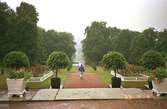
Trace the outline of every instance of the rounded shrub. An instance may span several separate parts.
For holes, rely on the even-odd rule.
[[[61,69],[68,67],[68,66],[70,62],[69,58],[68,57],[65,53],[61,52],[57,52],[55,51],[50,54],[48,59],[47,62],[48,67],[52,70],[55,70],[56,76],[57,78],[57,72],[60,68]]]
[[[110,52],[108,53],[103,56],[102,63],[104,66],[104,68],[109,69],[107,70],[113,69],[115,71],[119,69],[123,69],[126,68],[127,62],[124,56],[121,54],[117,52]]]
[[[165,59],[163,57],[160,53],[156,51],[151,50],[146,52],[142,55],[142,57],[140,61],[142,65],[146,68],[151,69],[156,69],[158,67],[165,67]]]
[[[22,67],[29,67],[30,65],[29,59],[27,55],[25,53],[18,51],[14,51],[10,52],[5,56],[3,62],[4,60],[5,67],[9,68],[13,68],[18,69]]]
[[[109,70],[113,69],[115,74],[115,77],[112,77],[112,87],[115,88],[120,88],[121,84],[121,78],[116,77],[116,73],[118,72],[118,69],[125,69],[127,64],[127,62],[124,56],[121,54],[117,52],[110,52],[108,53],[103,56],[102,63],[104,65],[104,69],[105,68]]]

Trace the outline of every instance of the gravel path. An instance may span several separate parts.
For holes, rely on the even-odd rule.
[[[83,76],[83,79],[80,79],[79,74],[78,72],[74,73],[71,73],[68,75],[66,80],[64,84],[64,88],[104,88],[106,87],[101,81],[96,73],[89,73],[85,72]]]

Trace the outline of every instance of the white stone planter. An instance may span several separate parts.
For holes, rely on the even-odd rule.
[[[167,94],[167,78],[162,79],[160,82],[158,82],[155,80],[152,81],[153,89],[152,88],[153,92],[154,93],[158,96],[160,96],[160,94]]]
[[[8,93],[8,97],[10,97],[12,95],[20,95],[18,96],[23,97],[23,95],[25,92],[25,83],[24,78],[20,79],[15,79],[17,80],[13,79],[7,79]]]

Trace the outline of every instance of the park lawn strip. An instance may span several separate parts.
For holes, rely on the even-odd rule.
[[[27,87],[31,89],[43,89],[50,88],[51,78],[54,76],[52,76],[42,82],[30,82],[26,84]],[[66,70],[67,69],[63,69],[59,71],[61,72],[58,73],[58,77],[62,78],[61,79],[61,84],[63,85],[67,75],[67,73],[71,72]],[[7,89],[6,78],[6,76],[1,74],[0,77],[0,89]]]
[[[84,67],[86,68],[86,72],[89,73],[96,73],[96,72],[91,66],[87,65]]]
[[[55,76],[51,76],[51,77],[50,77],[44,81],[42,82],[35,82],[27,83],[27,86],[31,89],[45,89],[50,88],[51,80],[52,77],[53,77]],[[62,78],[61,79],[61,84],[63,85],[66,78],[66,76],[68,72],[66,69],[61,69],[59,73],[58,72],[58,77]]]
[[[109,71],[105,70],[101,67],[97,67],[97,71],[96,72],[103,83],[107,86],[111,84],[111,80],[112,76]]]
[[[32,89],[43,89],[50,88],[50,79],[54,76],[52,76],[42,82],[29,82],[25,85],[29,88]]]
[[[0,89],[7,89],[7,87],[6,80],[7,76],[3,74],[0,74]]]
[[[72,66],[72,67],[68,72],[70,73],[74,73],[78,72],[78,67],[76,66]]]
[[[121,83],[124,88],[145,88],[144,85],[149,83],[147,82],[149,81],[122,81],[122,83]]]
[[[61,69],[59,73],[58,72],[58,77],[62,78],[61,79],[61,85],[63,85],[65,80],[67,76],[67,74],[69,71],[65,69]]]
[[[112,79],[111,81],[112,76],[109,71],[105,70],[101,67],[97,67],[97,71],[96,72],[99,76],[101,80],[102,80],[104,84],[108,86],[109,85],[112,83]],[[122,81],[122,83],[121,83],[124,88],[144,88],[144,85],[149,83],[146,81]]]

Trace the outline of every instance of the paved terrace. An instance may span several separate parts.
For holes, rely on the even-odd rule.
[[[167,96],[165,96],[157,97],[152,95],[152,91],[150,90],[143,90],[135,88],[97,88],[83,88],[79,89],[43,89],[36,91],[31,91],[27,92],[25,96],[23,98],[15,97],[8,98],[7,93],[6,91],[1,91],[0,94],[0,100],[1,102],[6,101],[51,101],[71,100],[114,100],[131,99],[167,99]]]

